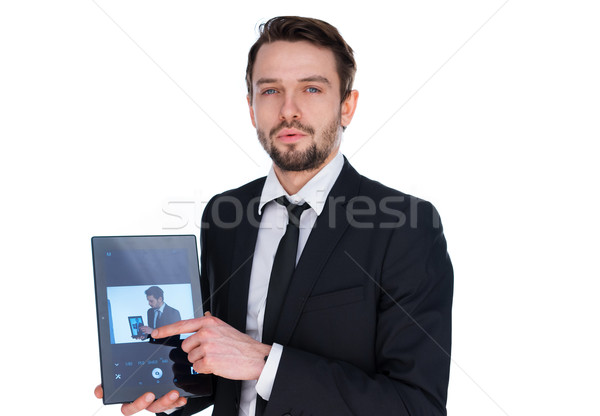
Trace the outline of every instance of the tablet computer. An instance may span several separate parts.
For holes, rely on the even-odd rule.
[[[129,316],[128,318],[129,324],[131,331],[132,338],[136,338],[142,334],[141,329],[142,326],[144,326],[142,316]]]
[[[103,402],[107,404],[131,402],[147,392],[153,392],[158,398],[172,390],[177,390],[182,397],[204,396],[211,394],[211,375],[196,374],[181,347],[182,340],[192,334],[186,334],[165,339],[152,339],[150,334],[154,328],[179,321],[203,316],[208,293],[201,288],[196,240],[194,235],[172,235],[168,236],[112,236],[92,237],[92,251],[95,286],[102,384],[104,392]]]

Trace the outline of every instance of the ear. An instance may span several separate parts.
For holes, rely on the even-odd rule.
[[[249,94],[247,96],[247,101],[249,109],[252,124],[256,129],[256,124],[254,115],[254,111],[251,102],[251,98]]]
[[[348,96],[341,105],[341,125],[346,128],[350,123],[353,117],[354,113],[356,109],[359,92],[356,90],[352,90]]]

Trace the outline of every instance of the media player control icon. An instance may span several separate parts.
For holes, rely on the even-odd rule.
[[[160,379],[162,377],[163,373],[163,371],[159,368],[154,368],[152,371],[152,376],[156,379]]]

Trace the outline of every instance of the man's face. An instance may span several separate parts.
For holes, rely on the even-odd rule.
[[[161,297],[158,299],[151,295],[148,295],[147,298],[148,303],[151,308],[157,309],[161,307],[162,305],[162,297]]]
[[[254,66],[253,77],[253,96],[248,98],[252,123],[256,127],[259,140],[276,165],[281,169],[287,171],[304,171],[318,168],[335,156],[340,145],[342,126],[349,123],[354,110],[356,95],[351,97],[354,103],[348,115],[347,105],[340,105],[340,81],[337,73],[335,58],[331,50],[318,47],[306,41],[292,42],[278,41],[269,44],[265,44],[259,49]]]

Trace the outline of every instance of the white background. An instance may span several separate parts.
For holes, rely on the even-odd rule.
[[[600,95],[599,28],[596,1],[347,1],[343,2],[305,1],[295,6],[278,2],[125,1],[121,0],[37,1],[3,1],[0,6],[0,220],[3,333],[3,413],[97,415],[120,415],[118,406],[103,407],[91,394],[99,379],[90,240],[93,235],[130,234],[199,233],[194,223],[209,196],[266,174],[269,165],[248,119],[244,79],[247,51],[256,38],[256,25],[274,15],[295,14],[318,17],[335,24],[356,52],[358,71],[355,86],[361,94],[355,119],[345,134],[343,151],[360,173],[433,202],[441,212],[455,269],[453,360],[448,405],[449,415],[561,415],[592,414],[597,408],[599,359],[598,312],[598,154]]]

